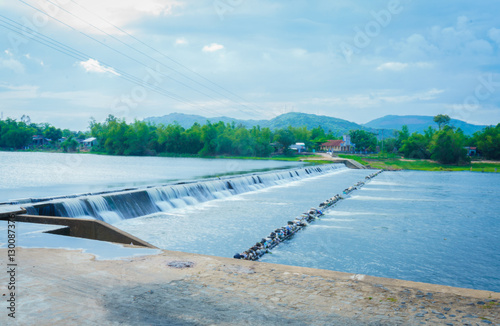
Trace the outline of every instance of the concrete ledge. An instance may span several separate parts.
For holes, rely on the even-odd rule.
[[[23,208],[19,206],[13,205],[8,205],[4,206],[0,206],[0,219],[5,219],[9,218],[12,214],[16,215],[18,214],[22,214],[26,213],[26,210]]]
[[[92,255],[76,251],[53,249],[29,249],[19,248],[15,255],[23,268],[19,270],[19,302],[16,319],[20,324],[59,325],[268,325],[336,325],[340,326],[411,325],[480,325],[499,325],[500,293],[396,280],[330,271],[168,251],[159,254],[111,261],[95,260]],[[0,256],[7,256],[6,249],[0,249]]]
[[[99,220],[76,218],[57,217],[47,216],[23,215],[17,215],[15,221],[22,222],[43,224],[60,225],[67,226],[70,231],[62,231],[57,234],[103,241],[118,243],[122,244],[139,246],[156,249],[156,247],[107,223]]]

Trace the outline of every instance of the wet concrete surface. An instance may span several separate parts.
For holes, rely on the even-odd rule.
[[[314,269],[247,261],[177,252],[164,251],[160,254],[117,260],[97,260],[90,254],[74,250],[17,248],[16,319],[8,318],[5,307],[0,315],[0,325],[242,325],[500,325],[500,293],[457,288]],[[3,275],[0,284],[3,298],[7,297],[7,280]],[[7,257],[6,249],[0,249],[0,257]]]

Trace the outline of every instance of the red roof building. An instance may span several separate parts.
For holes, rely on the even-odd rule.
[[[346,152],[351,151],[351,145],[346,142],[347,141],[341,140],[329,140],[329,141],[322,144],[321,145],[321,150],[328,152]]]

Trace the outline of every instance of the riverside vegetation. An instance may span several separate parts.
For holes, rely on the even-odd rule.
[[[11,150],[47,150],[69,152],[78,151],[79,140],[91,137],[97,138],[97,145],[90,150],[95,153],[115,155],[147,155],[213,157],[267,158],[299,160],[297,156],[288,147],[297,142],[303,142],[309,151],[319,151],[322,143],[332,139],[340,139],[340,135],[335,135],[330,131],[326,132],[319,126],[310,130],[305,127],[290,127],[273,130],[256,126],[249,128],[233,123],[212,123],[208,121],[204,126],[197,123],[186,129],[176,123],[165,125],[156,125],[142,121],[127,122],[110,115],[104,122],[97,122],[91,118],[87,132],[75,132],[67,129],[61,130],[47,123],[41,124],[32,123],[28,117],[24,116],[18,121],[12,119],[0,120],[0,148]],[[437,130],[430,127],[422,134],[416,132],[410,135],[406,126],[394,133],[393,137],[380,140],[371,132],[364,130],[351,130],[349,134],[358,151],[373,152],[379,149],[383,150],[377,155],[365,157],[349,157],[376,168],[419,169],[429,170],[450,169],[466,169],[470,164],[470,158],[467,154],[466,146],[475,147],[484,159],[500,160],[500,125],[487,127],[471,136],[467,136],[460,130],[448,126],[450,119],[447,115],[438,115],[434,119],[438,126]],[[50,141],[42,147],[33,147],[32,142],[33,135],[41,135]],[[494,169],[489,165],[474,163],[475,168]],[[398,159],[401,154],[406,160]]]

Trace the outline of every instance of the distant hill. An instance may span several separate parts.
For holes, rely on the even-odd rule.
[[[234,121],[237,125],[241,124],[248,128],[250,128],[255,125],[262,125],[263,122],[267,122],[267,120],[258,121],[254,120],[243,120],[235,119],[223,116],[222,117],[208,118],[198,115],[191,115],[180,113],[172,113],[167,115],[159,117],[148,117],[143,120],[157,125],[162,124],[167,125],[176,122],[184,128],[190,128],[194,123],[198,123],[203,126],[208,120],[212,123],[216,123],[222,121],[225,123],[231,123]]]
[[[341,135],[347,133],[351,130],[362,129],[368,129],[358,124],[345,120],[327,116],[322,116],[311,114],[300,113],[294,112],[290,112],[276,117],[270,120],[266,126],[272,129],[277,129],[286,128],[290,125],[293,127],[301,127],[305,126],[309,130],[320,126],[328,133],[330,131],[337,135]]]
[[[144,119],[144,121],[156,124],[171,124],[175,122],[179,123],[183,128],[189,128],[196,122],[203,125],[208,121],[215,123],[221,121],[225,123],[232,123],[233,121],[238,125],[240,124],[248,128],[259,125],[261,127],[267,127],[273,130],[276,129],[287,128],[288,126],[297,127],[301,127],[305,126],[308,130],[321,126],[327,133],[331,131],[338,136],[347,133],[351,130],[362,129],[370,131],[375,131],[370,128],[346,120],[325,116],[293,112],[280,115],[270,120],[243,120],[224,117],[207,118],[197,115],[188,115],[180,113],[173,113],[160,117],[152,117]]]
[[[401,130],[403,125],[407,125],[410,133],[417,132],[421,133],[430,126],[437,130],[437,124],[433,120],[434,116],[426,116],[410,115],[406,116],[388,115],[381,118],[375,119],[363,125],[366,127],[377,129],[390,129]],[[477,131],[480,131],[487,126],[469,124],[460,120],[454,119],[450,119],[450,126],[460,128],[467,135],[471,135]]]

